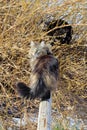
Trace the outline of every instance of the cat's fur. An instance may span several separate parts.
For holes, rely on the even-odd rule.
[[[21,96],[23,97],[32,99],[39,98],[42,100],[45,100],[50,98],[50,93],[51,91],[56,89],[57,88],[58,74],[58,61],[53,55],[51,51],[49,46],[47,45],[42,41],[40,44],[36,44],[32,42],[31,44],[31,48],[29,53],[30,61],[31,70],[32,70],[30,78],[30,83],[29,87],[24,83],[23,82],[19,82],[16,84],[17,88],[18,91]]]
[[[58,20],[48,18],[43,22],[41,23],[42,29],[43,31],[47,32],[47,35],[51,37],[49,38],[53,40],[52,44],[53,42],[53,45],[55,41],[60,41],[61,44],[66,44],[64,43],[69,44],[70,44],[70,42],[72,38],[72,36],[73,30],[71,25],[69,25],[69,23],[62,19],[56,19]]]

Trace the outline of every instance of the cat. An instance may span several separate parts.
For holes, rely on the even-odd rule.
[[[73,30],[71,25],[68,25],[70,24],[66,21],[62,19],[57,19],[57,20],[53,18],[51,19],[49,16],[48,18],[40,23],[40,25],[43,31],[48,33],[45,35],[47,35],[50,37],[50,41],[52,38],[53,42],[52,41],[51,45],[54,45],[54,42],[59,41],[60,41],[61,44],[70,44],[71,39],[72,41],[72,36]]]
[[[46,45],[43,40],[40,44],[36,44],[33,42],[32,41],[30,45],[31,47],[29,52],[30,64],[31,70],[30,83],[29,88],[25,83],[21,82],[18,82],[16,85],[17,90],[20,95],[24,98],[29,99],[27,98],[33,99],[37,98],[38,100],[38,98],[42,100],[45,100],[50,98],[50,94],[52,90],[55,90],[58,86],[58,72],[59,64],[57,58],[54,57],[52,52],[51,49],[50,45]]]

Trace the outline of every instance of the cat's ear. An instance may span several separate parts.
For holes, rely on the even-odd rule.
[[[35,46],[35,44],[32,40],[30,43],[31,48],[33,46]]]
[[[42,48],[43,47],[45,46],[45,42],[43,40],[41,43]]]

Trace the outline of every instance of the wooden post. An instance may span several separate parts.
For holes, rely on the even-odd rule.
[[[52,103],[51,99],[51,98],[45,101],[41,101],[39,107],[39,112],[38,121],[38,125],[37,130],[51,130],[51,101]]]

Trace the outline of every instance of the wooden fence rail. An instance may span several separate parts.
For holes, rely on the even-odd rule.
[[[51,101],[52,103],[51,99],[51,98],[45,101],[41,101],[39,107],[39,112],[38,119],[38,123],[37,130],[51,130]]]

